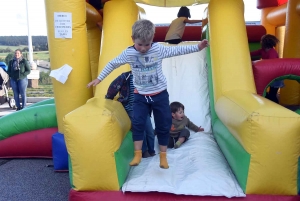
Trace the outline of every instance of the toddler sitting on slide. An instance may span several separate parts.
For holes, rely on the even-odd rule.
[[[172,125],[170,131],[170,136],[168,146],[168,148],[174,148],[176,149],[180,147],[183,143],[187,141],[190,135],[190,131],[186,128],[188,128],[196,132],[201,132],[205,130],[200,126],[200,127],[197,126],[186,117],[184,113],[184,106],[182,103],[178,102],[172,102],[170,105],[171,112],[172,116]]]

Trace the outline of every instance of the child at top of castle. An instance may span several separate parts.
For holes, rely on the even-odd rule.
[[[182,37],[185,29],[186,24],[188,23],[190,24],[202,22],[202,20],[190,20],[187,18],[191,18],[190,12],[188,8],[186,7],[181,7],[178,12],[177,17],[176,19],[172,21],[170,25],[164,41],[170,44],[178,44],[182,41]]]

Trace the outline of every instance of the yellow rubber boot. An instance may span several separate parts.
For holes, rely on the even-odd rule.
[[[136,166],[140,163],[142,156],[142,150],[136,150],[134,154],[134,158],[133,159],[129,164],[131,166]]]
[[[160,167],[164,169],[168,169],[169,168],[166,155],[166,152],[160,152]]]

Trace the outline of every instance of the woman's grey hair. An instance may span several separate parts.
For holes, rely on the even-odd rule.
[[[151,21],[143,19],[136,21],[132,27],[132,38],[134,39],[138,39],[144,42],[145,41],[149,41],[153,39],[155,32],[155,26]]]

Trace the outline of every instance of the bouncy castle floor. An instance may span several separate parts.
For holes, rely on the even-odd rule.
[[[203,132],[199,132],[195,133],[191,131],[190,139],[179,148],[177,149],[168,149],[167,153],[169,166],[167,170],[159,168],[159,156],[158,154],[153,157],[143,158],[141,162],[138,166],[132,167],[122,188],[122,192],[162,192],[180,195],[213,196],[224,196],[229,198],[234,197],[246,197],[239,185],[227,162],[219,148],[212,134]],[[155,147],[156,153],[159,153],[159,148],[156,142]]]

